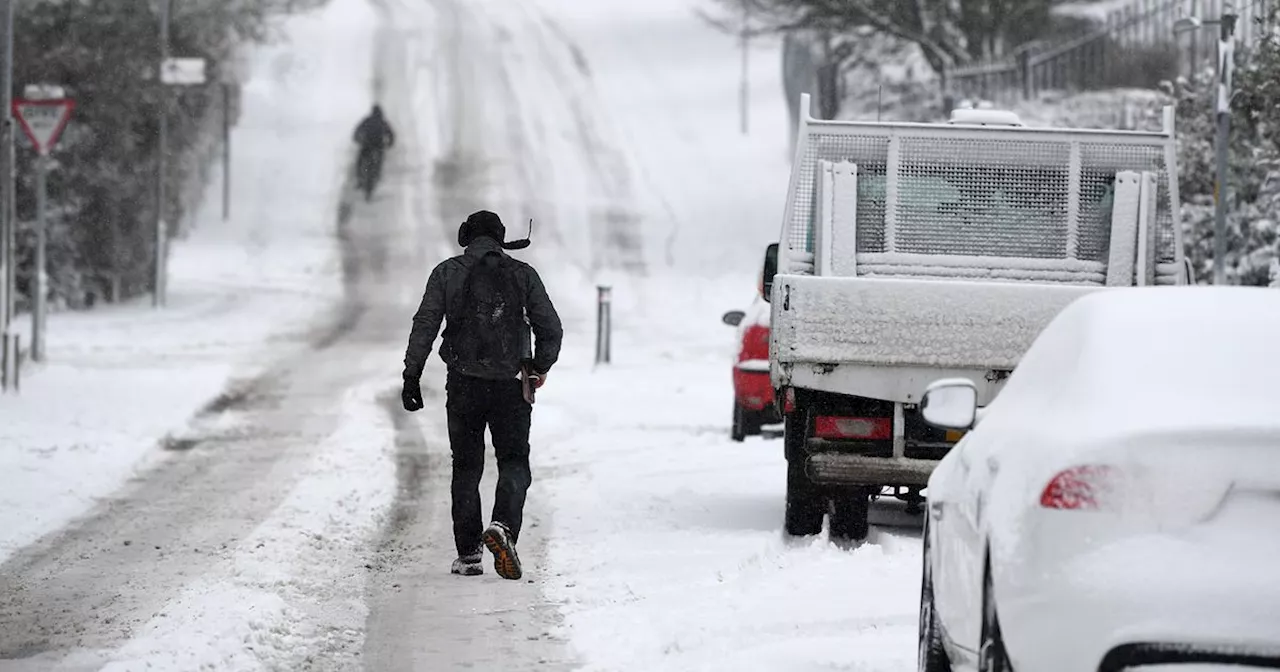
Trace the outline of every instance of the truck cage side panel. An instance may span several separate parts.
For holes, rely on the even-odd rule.
[[[814,274],[817,201],[824,162],[856,169],[856,262],[850,259],[844,268],[860,267],[879,277],[945,274],[947,268],[995,267],[1009,271],[992,279],[1046,281],[1089,286],[1104,285],[1112,235],[1111,210],[1118,172],[1150,173],[1157,182],[1154,224],[1156,284],[1178,284],[1183,268],[1173,108],[1164,108],[1162,132],[1149,132],[903,123],[828,121],[813,119],[805,93],[782,229],[779,274]],[[837,268],[834,275],[855,275]]]

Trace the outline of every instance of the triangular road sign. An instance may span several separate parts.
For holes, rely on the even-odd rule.
[[[46,155],[56,143],[61,133],[69,121],[74,104],[71,99],[58,99],[38,100],[20,99],[13,102],[14,115],[40,155]]]

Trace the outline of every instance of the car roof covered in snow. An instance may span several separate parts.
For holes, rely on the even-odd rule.
[[[1214,430],[1280,430],[1280,290],[1258,288],[1163,287],[1107,290],[1092,293],[1068,305],[1040,334],[986,415],[995,425],[1031,423],[1043,429],[1048,422],[1063,441],[1077,442],[1082,439]]]

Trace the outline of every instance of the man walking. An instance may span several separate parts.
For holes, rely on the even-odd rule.
[[[466,251],[437,265],[431,273],[410,334],[405,360],[402,400],[407,412],[423,408],[420,377],[442,322],[446,322],[439,354],[447,366],[446,405],[452,461],[452,521],[457,554],[451,573],[469,576],[481,574],[482,543],[493,553],[496,573],[514,581],[523,575],[516,549],[527,490],[531,483],[529,434],[532,408],[519,377],[523,371],[538,388],[558,358],[562,339],[561,321],[535,268],[509,257],[503,250],[527,247],[528,239],[505,243],[505,227],[495,213],[478,210],[461,225],[457,240]],[[479,488],[484,466],[484,431],[488,426],[497,458],[499,472],[490,526],[483,529]]]
[[[353,140],[360,146],[357,161],[357,171],[358,185],[366,193],[366,200],[371,199],[372,192],[380,179],[385,151],[395,145],[395,134],[379,105],[374,105],[371,112],[358,125],[354,133]]]

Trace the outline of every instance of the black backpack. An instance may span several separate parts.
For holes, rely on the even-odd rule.
[[[527,325],[523,297],[516,279],[512,261],[500,253],[490,252],[472,264],[463,284],[447,312],[449,339],[454,356],[461,364],[491,367],[519,363],[524,356]]]

